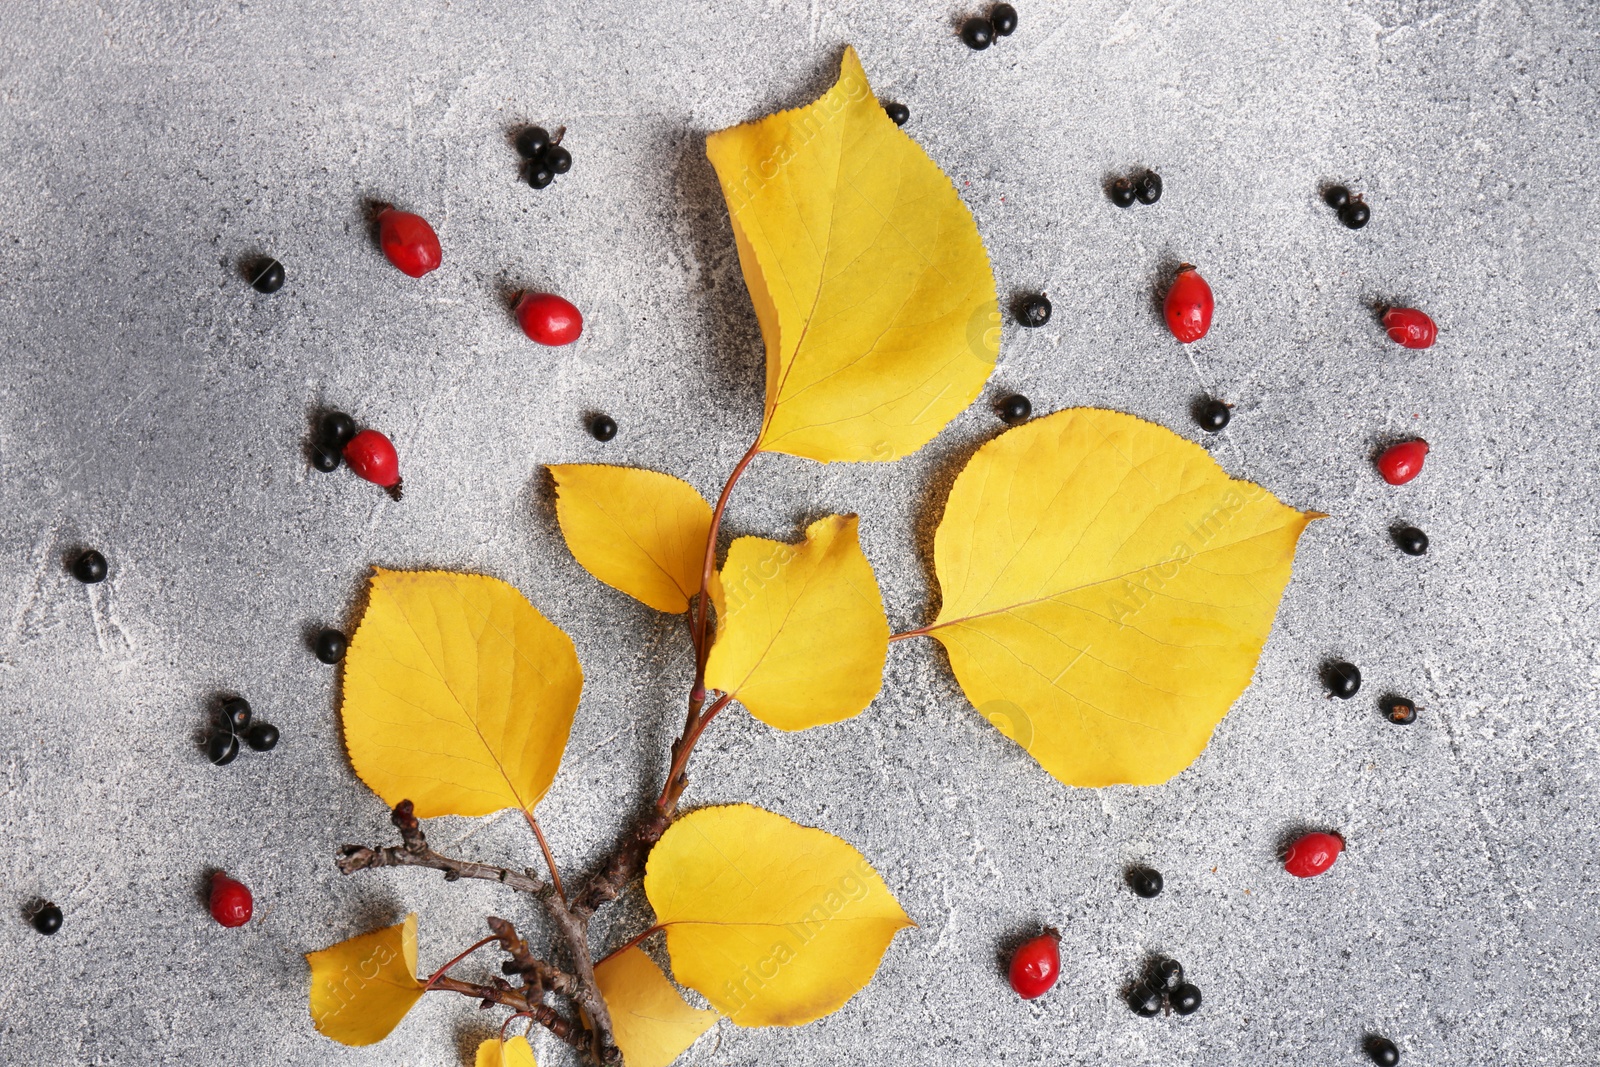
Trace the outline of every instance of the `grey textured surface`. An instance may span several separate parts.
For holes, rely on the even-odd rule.
[[[599,459],[668,469],[714,494],[760,419],[760,344],[702,134],[809,98],[830,82],[845,41],[974,209],[1004,293],[1044,287],[1057,307],[1048,329],[1007,333],[991,393],[1023,388],[1041,412],[1079,403],[1126,409],[1198,438],[1186,409],[1207,388],[1237,403],[1232,427],[1209,444],[1226,467],[1332,519],[1312,526],[1256,679],[1197,764],[1163,788],[1064,789],[980,720],[928,644],[895,645],[882,697],[854,721],[786,736],[736,714],[718,723],[696,760],[693,802],[754,799],[861,847],[921,926],[896,938],[874,983],[833,1017],[796,1031],[717,1030],[687,1057],[693,1063],[1358,1063],[1365,1031],[1391,1033],[1413,1065],[1594,1063],[1597,914],[1597,423],[1600,11],[1580,0],[1023,3],[1017,36],[975,55],[952,36],[958,9],[861,3],[210,4],[140,2],[108,6],[7,4],[0,16],[0,589],[0,960],[0,1060],[12,1064],[457,1064],[490,1023],[459,997],[429,997],[383,1046],[346,1051],[311,1030],[301,953],[418,909],[426,968],[478,936],[486,911],[526,915],[502,893],[409,870],[340,878],[331,860],[338,843],[389,839],[384,809],[342,759],[331,672],[305,651],[305,627],[344,619],[369,563],[477,568],[509,579],[575,638],[589,678],[563,773],[541,813],[567,867],[593,862],[661,772],[687,681],[681,626],[588,579],[563,548],[537,465]],[[999,426],[980,402],[921,453],[891,468],[762,458],[733,501],[730,530],[788,537],[817,512],[856,510],[896,628],[925,620],[929,529],[953,472]],[[400,506],[347,475],[309,472],[303,453],[311,409],[342,406],[396,437],[409,492]],[[445,268],[416,283],[383,262],[361,221],[366,197],[394,200],[432,218],[445,245]],[[193,742],[214,692],[240,690],[285,733],[279,750],[215,770]],[[1118,989],[1149,950],[1175,952],[1207,995],[1196,1017],[1142,1021],[1117,1002]],[[1188,352],[1164,334],[1150,294],[1165,265],[1198,262],[1218,293],[1217,327]],[[501,290],[526,284],[554,287],[590,312],[591,332],[571,350],[539,350],[516,332]],[[1022,1005],[1005,990],[996,955],[1042,921],[1063,927],[1068,976],[1049,998]],[[574,170],[542,193],[519,183],[506,130],[526,119],[567,125]],[[1299,823],[1337,826],[1353,845],[1330,877],[1293,883],[1275,865],[1276,841]],[[506,819],[437,824],[435,843],[479,858],[534,863],[525,829]],[[213,864],[255,887],[259,920],[237,932],[212,925],[197,895]],[[1384,299],[1426,307],[1442,326],[1437,347],[1408,355],[1385,341],[1368,306]],[[1426,475],[1397,491],[1372,472],[1375,443],[1413,432],[1434,443]],[[1159,206],[1118,212],[1100,192],[1106,175],[1139,162],[1159,167],[1168,191]],[[1366,231],[1344,231],[1315,195],[1326,179],[1350,179],[1375,209]],[[1368,687],[1347,705],[1322,698],[1314,667],[1330,653],[1360,662]],[[237,278],[237,261],[259,248],[287,264],[286,288],[263,298]],[[106,551],[111,579],[88,589],[64,574],[63,555],[84,543]],[[1416,727],[1392,729],[1374,709],[1385,690],[1411,694],[1424,709]],[[1134,860],[1165,871],[1168,891],[1145,903],[1120,885]],[[1384,533],[1399,518],[1430,531],[1430,555],[1402,557]],[[64,907],[61,934],[39,938],[20,915],[40,895]],[[606,446],[583,434],[582,412],[614,413],[623,430]]]

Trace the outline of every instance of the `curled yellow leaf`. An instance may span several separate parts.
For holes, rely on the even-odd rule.
[[[514,806],[531,812],[554,780],[578,703],[583,677],[571,640],[507,583],[486,576],[435,571],[405,572],[377,569],[369,585],[370,602],[345,654],[342,716],[346,746],[357,775],[389,805],[411,798],[418,818],[446,815],[479,816]]]
[[[595,966],[595,979],[610,1012],[616,1044],[623,1054],[626,1067],[667,1067],[718,1021],[718,1013],[692,1007],[657,965],[639,946],[630,947]]]
[[[536,1062],[532,1048],[525,1037],[519,1036],[508,1040],[493,1038],[482,1041],[477,1048],[474,1067],[536,1067]]]
[[[826,461],[893,460],[919,449],[977,396],[997,359],[1000,329],[994,278],[974,221],[946,174],[883,112],[853,48],[845,49],[838,82],[814,104],[713,134],[706,147],[728,203],[739,259],[766,343],[766,398],[760,448]]]
[[[687,610],[689,599],[698,591],[712,516],[711,508],[696,490],[678,478],[648,470],[601,465],[550,465],[557,491],[557,516],[570,550],[581,565],[596,578],[660,611],[679,614]]]
[[[376,1043],[388,1035],[424,993],[424,983],[417,978],[417,919],[413,912],[401,923],[358,936],[305,956],[311,968],[310,1011],[317,1031],[344,1045],[361,1046]]]
[[[808,528],[805,541],[798,545],[753,537],[735,539],[711,593],[718,613],[718,633],[706,665],[706,685],[734,695],[756,718],[784,730],[796,730],[849,718],[867,706],[880,690],[889,632],[876,579],[859,543],[856,516],[832,516],[819,519]]]
[[[978,451],[955,482],[935,538],[935,569],[945,602],[927,632],[944,644],[961,687],[981,713],[1064,784],[1082,786],[1161,783],[1193,763],[1250,679],[1291,573],[1298,538],[1317,513],[1296,511],[1254,484],[1230,478],[1204,449],[1159,426],[1117,412],[1072,408],[1010,430]]]
[[[645,891],[665,932],[676,979],[705,996],[714,1008],[741,1026],[793,1026],[812,1021],[836,1010],[870,981],[895,933],[912,923],[878,874],[855,848],[825,831],[801,826],[779,815],[747,804],[699,809],[674,822],[651,852],[645,878]]]

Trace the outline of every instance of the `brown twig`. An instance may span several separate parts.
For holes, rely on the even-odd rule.
[[[394,807],[391,820],[401,833],[403,845],[377,848],[347,844],[341,848],[337,862],[342,873],[348,875],[364,869],[394,866],[417,866],[444,871],[446,880],[469,878],[499,882],[519,891],[538,894],[547,889],[547,883],[530,871],[519,872],[497,866],[443,856],[430,849],[414,813],[412,801],[404,800]]]
[[[484,1007],[499,1005],[512,1008],[517,1014],[537,1021],[557,1037],[582,1054],[591,1053],[592,1039],[591,1033],[524,992],[504,985],[484,985],[443,977],[434,982],[431,989],[454,992],[479,1000]]]
[[[503,973],[521,975],[525,981],[527,995],[534,1000],[547,991],[571,997],[577,987],[577,980],[567,972],[533,956],[526,941],[518,936],[512,923],[502,918],[491,916],[486,921],[504,950],[511,958],[502,967]]]
[[[620,895],[627,885],[640,875],[649,852],[671,823],[671,815],[658,809],[641,819],[614,852],[605,865],[593,875],[570,905],[570,910],[584,921],[604,904]]]
[[[597,984],[588,943],[587,917],[576,915],[548,885],[539,895],[556,934],[564,948],[575,979],[575,987],[569,994],[570,999],[585,1015],[593,1035],[596,1059],[601,1063],[620,1062],[620,1052],[615,1044],[609,1010]]]

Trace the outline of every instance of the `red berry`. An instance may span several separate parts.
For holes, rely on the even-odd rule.
[[[1302,836],[1291,845],[1284,859],[1285,870],[1296,877],[1307,878],[1322,873],[1331,867],[1346,845],[1339,835],[1322,832],[1312,832]]]
[[[1060,974],[1059,933],[1053,929],[1047,929],[1044,934],[1030,940],[1017,949],[1010,962],[1009,979],[1012,988],[1022,999],[1029,1000],[1040,997],[1056,984]]]
[[[1164,311],[1166,322],[1174,337],[1184,344],[1191,343],[1205,336],[1211,325],[1214,308],[1214,301],[1211,289],[1194,267],[1186,264],[1181,267],[1165,298]]]
[[[225,927],[234,928],[246,924],[253,914],[253,899],[250,890],[243,884],[218,871],[212,877],[209,899],[209,910],[216,922]]]
[[[1382,453],[1377,462],[1378,469],[1385,481],[1392,485],[1402,485],[1412,480],[1421,473],[1425,457],[1430,449],[1426,441],[1419,438],[1391,446]]]
[[[577,340],[581,334],[583,325],[581,313],[572,303],[557,295],[545,293],[525,293],[516,305],[516,315],[520,326],[529,338],[541,344],[552,346],[565,345]]]
[[[379,237],[382,250],[390,262],[404,273],[417,279],[441,266],[442,255],[440,243],[431,225],[421,216],[389,207],[378,214]]]
[[[343,451],[344,459],[352,471],[362,478],[390,490],[392,496],[398,499],[401,483],[397,453],[391,441],[379,431],[367,429],[355,435],[345,446]]]
[[[1437,335],[1437,327],[1428,315],[1420,310],[1396,307],[1387,309],[1383,316],[1383,324],[1390,339],[1396,343],[1411,349],[1425,349],[1433,344]]]

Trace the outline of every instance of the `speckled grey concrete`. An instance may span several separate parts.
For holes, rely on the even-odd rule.
[[[589,677],[563,772],[541,813],[566,866],[591,864],[661,773],[687,680],[681,626],[588,579],[561,545],[539,464],[599,459],[668,469],[713,493],[756,430],[761,404],[760,344],[702,135],[816,94],[853,41],[881,95],[910,105],[909,130],[956,180],[978,220],[1004,294],[1043,287],[1057,308],[1046,330],[1007,333],[991,392],[1025,389],[1039,411],[1086,403],[1131,411],[1198,438],[1187,409],[1207,389],[1237,403],[1232,427],[1207,443],[1228,469],[1333,518],[1311,528],[1256,679],[1196,765],[1162,788],[1063,789],[979,719],[934,647],[894,646],[882,697],[856,720],[786,736],[737,715],[718,723],[694,764],[693,802],[754,799],[861,847],[921,926],[896,938],[874,983],[833,1017],[796,1031],[716,1030],[689,1055],[696,1064],[1357,1064],[1365,1032],[1390,1033],[1413,1065],[1594,1063],[1597,902],[1597,404],[1600,10],[1582,0],[1023,3],[1017,36],[975,55],[952,36],[959,7],[857,3],[185,3],[5,5],[0,21],[0,589],[0,1059],[9,1064],[456,1065],[491,1024],[460,997],[429,997],[384,1045],[346,1051],[312,1031],[301,953],[418,909],[426,968],[478,936],[485,912],[527,913],[493,886],[448,885],[426,872],[335,873],[336,845],[389,838],[384,809],[341,756],[332,673],[305,650],[306,627],[344,621],[369,563],[475,568],[508,578],[575,638]],[[789,536],[817,512],[855,510],[897,628],[927,618],[930,526],[954,471],[999,425],[981,402],[915,457],[889,468],[762,458],[733,501],[730,529]],[[334,404],[393,434],[404,459],[406,502],[305,464],[308,417]],[[385,264],[362,223],[366,198],[393,200],[433,219],[446,266],[418,283]],[[232,688],[284,730],[279,750],[213,769],[195,745],[211,694]],[[1176,953],[1206,994],[1196,1017],[1142,1021],[1117,1002],[1117,990],[1151,950]],[[1178,259],[1200,263],[1218,295],[1216,328],[1186,352],[1158,324],[1152,285]],[[516,332],[502,293],[521,284],[555,287],[590,312],[591,330],[572,350],[539,350]],[[1040,922],[1062,926],[1069,974],[1049,998],[1023,1005],[1005,990],[996,956]],[[542,193],[520,183],[507,129],[527,119],[567,125],[574,170]],[[1302,823],[1341,828],[1352,848],[1329,877],[1293,883],[1274,862],[1279,838]],[[534,863],[525,829],[502,819],[435,825],[436,844],[478,858]],[[213,926],[198,901],[203,872],[215,864],[255,887],[259,920],[237,932]],[[1409,355],[1386,342],[1369,307],[1387,299],[1427,307],[1442,326],[1437,347]],[[1413,432],[1434,444],[1425,476],[1397,491],[1374,476],[1374,445]],[[1105,176],[1138,163],[1158,166],[1168,191],[1157,207],[1117,211],[1100,191]],[[1364,232],[1342,230],[1315,194],[1327,179],[1351,180],[1374,207]],[[1368,687],[1347,705],[1324,699],[1314,669],[1330,653],[1360,662]],[[258,249],[287,264],[288,285],[268,298],[239,281],[238,261]],[[89,589],[64,574],[63,555],[86,543],[105,550],[112,577]],[[1120,885],[1131,861],[1159,866],[1169,889],[1146,903]],[[63,931],[40,938],[20,916],[36,896],[63,906]],[[1396,730],[1375,711],[1385,690],[1417,699],[1418,725]],[[1385,532],[1413,520],[1434,538],[1426,558],[1401,556]],[[584,435],[582,414],[612,412],[622,431],[605,446]]]

